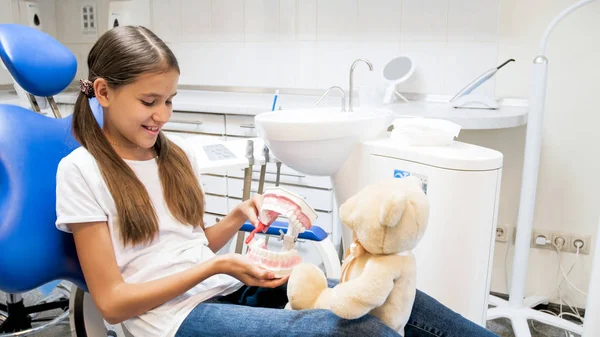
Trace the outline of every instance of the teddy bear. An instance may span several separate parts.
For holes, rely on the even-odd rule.
[[[410,315],[416,294],[416,261],[412,251],[424,235],[428,223],[429,213],[429,204],[420,179],[410,176],[405,178],[385,180],[366,186],[341,205],[339,212],[342,223],[353,231],[354,240],[342,265],[342,272],[339,285],[328,289],[326,277],[318,267],[309,263],[301,263],[293,269],[289,278],[287,289],[288,303],[287,308],[292,310],[313,309],[328,309],[341,318],[354,319],[370,314],[376,317],[402,335]]]

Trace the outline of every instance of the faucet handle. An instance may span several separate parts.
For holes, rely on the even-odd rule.
[[[324,93],[319,99],[316,104],[318,106],[323,99],[327,96],[332,89],[337,89],[342,92],[341,101],[341,106],[342,112],[347,112],[345,100],[345,93],[343,89],[341,87],[337,86],[333,86],[329,88],[324,92]]]

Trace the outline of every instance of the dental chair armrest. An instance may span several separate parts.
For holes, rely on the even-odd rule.
[[[322,241],[327,238],[327,234],[320,226],[312,225],[311,229],[299,234],[297,238],[301,240],[316,241]],[[276,221],[269,226],[267,230],[264,234],[276,236],[280,236],[280,230],[287,234],[288,222]],[[241,227],[240,231],[248,232],[252,232],[255,227],[248,221]]]

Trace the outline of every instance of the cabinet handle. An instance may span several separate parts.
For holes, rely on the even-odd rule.
[[[203,121],[199,120],[172,120],[174,119],[170,120],[169,119],[168,123],[176,123],[183,124],[198,125],[202,125],[203,123]]]
[[[253,124],[240,124],[240,128],[245,128],[254,129],[255,127],[255,125]]]
[[[306,176],[304,175],[292,174],[284,173],[280,173],[281,176],[285,176],[301,178],[306,178]],[[268,172],[272,174],[278,174],[275,172]]]
[[[306,196],[298,194],[298,193],[295,194],[306,200],[307,198]],[[253,193],[258,193],[258,191],[253,189],[251,189],[250,192]],[[265,189],[267,188],[269,187],[265,187]],[[241,191],[243,192],[243,188]]]
[[[211,136],[217,136],[221,137],[225,135],[221,134],[215,133],[204,132],[192,130],[182,130],[166,128],[163,128],[164,131],[169,132],[177,133],[190,134],[208,135]]]
[[[287,173],[280,173],[281,176],[295,177],[300,178],[306,178],[306,175],[293,174]],[[268,170],[265,172],[268,174],[277,174],[277,172],[273,172]],[[260,170],[253,170],[254,173],[260,173]],[[243,169],[242,170],[243,172]]]

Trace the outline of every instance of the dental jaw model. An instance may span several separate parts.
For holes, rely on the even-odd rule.
[[[297,265],[303,261],[295,247],[295,242],[299,234],[310,228],[317,217],[317,213],[308,205],[304,199],[289,191],[279,187],[275,187],[266,190],[263,196],[263,205],[260,211],[259,218],[259,226],[252,231],[246,240],[248,247],[247,255],[249,259],[263,268],[274,272],[276,278],[280,278],[290,274],[292,269]],[[266,246],[265,241],[254,237],[257,232],[266,232],[267,228],[280,216],[286,217],[289,221],[287,233],[280,231],[283,241],[283,248],[281,252],[269,251]]]

